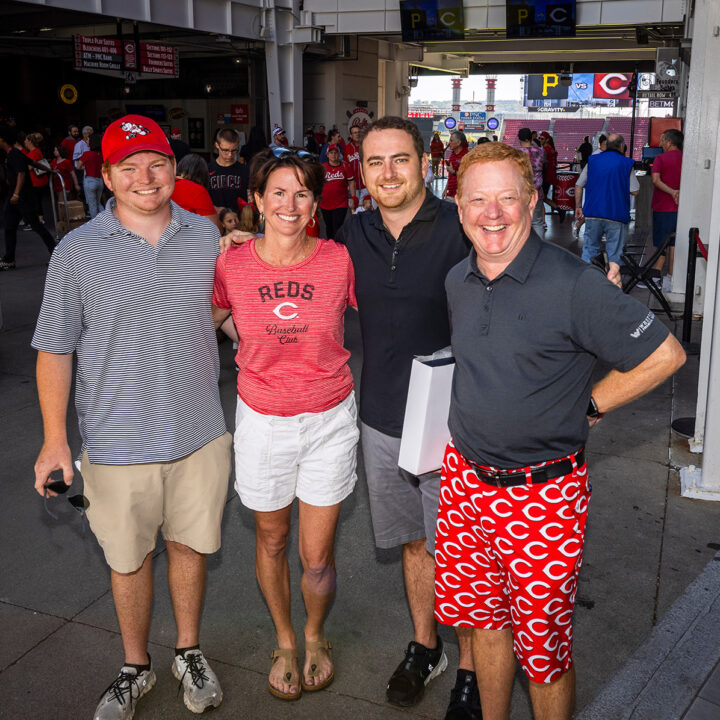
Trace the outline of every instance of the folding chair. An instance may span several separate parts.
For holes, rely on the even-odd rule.
[[[628,294],[639,282],[643,282],[659,302],[664,312],[668,315],[669,319],[674,320],[670,306],[657,283],[658,278],[652,276],[653,267],[657,260],[666,252],[667,248],[675,238],[675,232],[667,233],[663,242],[652,254],[644,264],[640,264],[636,259],[638,255],[626,251],[622,253],[624,267],[630,276],[623,286],[623,291]]]

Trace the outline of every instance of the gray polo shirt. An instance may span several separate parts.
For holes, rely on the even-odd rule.
[[[454,443],[464,456],[480,464],[503,468],[520,467],[569,455],[584,446],[588,433],[587,410],[594,366],[599,359],[625,373],[647,358],[667,338],[669,331],[647,308],[611,284],[598,269],[557,246],[542,241],[533,233],[510,266],[491,282],[477,269],[475,250],[447,274],[446,285],[451,322],[452,345],[456,360],[449,423]]]
[[[215,263],[218,252],[218,230],[211,222],[171,203],[172,218],[155,247],[123,227],[110,209],[66,236],[54,251],[48,271],[42,306],[31,346],[48,353],[77,355],[76,404],[83,444],[93,463],[116,465],[174,461],[198,449],[227,431],[218,390],[219,360],[211,308]]]

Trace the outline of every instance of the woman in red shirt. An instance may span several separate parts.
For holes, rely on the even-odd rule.
[[[104,187],[101,171],[102,167],[101,145],[102,137],[98,134],[92,134],[88,141],[89,149],[82,154],[78,160],[78,168],[84,171],[83,188],[91,219],[97,216],[101,210],[101,198]]]
[[[39,216],[40,221],[44,222],[43,216],[45,208],[50,199],[49,192],[49,172],[43,171],[36,167],[29,166],[29,175],[33,193],[33,200],[34,206]],[[36,163],[43,161],[49,166],[43,155],[40,146],[44,137],[39,133],[30,133],[25,137],[24,144],[25,148],[23,152],[29,159]]]
[[[468,152],[468,145],[466,137],[462,131],[454,131],[450,136],[449,147],[451,151],[450,155],[445,161],[448,173],[448,180],[442,198],[454,201],[457,191],[457,173],[462,159]]]
[[[340,150],[336,144],[330,144],[327,149],[328,160],[322,164],[325,171],[325,182],[320,206],[325,223],[327,237],[330,239],[334,238],[337,231],[343,223],[347,214],[349,197],[356,201],[354,179],[350,167],[340,159]]]
[[[345,309],[356,305],[353,268],[346,247],[332,241],[308,237],[306,227],[316,209],[325,180],[321,164],[300,159],[310,153],[287,150],[278,156],[270,152],[254,160],[252,184],[256,206],[265,217],[265,235],[231,248],[218,257],[213,298],[213,314],[217,328],[232,312],[238,335],[238,398],[234,444],[235,452],[236,487],[242,503],[254,511],[256,530],[256,575],[274,623],[278,642],[269,676],[269,691],[279,699],[296,700],[303,691],[321,690],[332,682],[334,674],[330,643],[324,637],[324,620],[332,601],[336,581],[334,542],[341,502],[352,492],[356,481],[356,447],[359,436],[352,376],[347,363],[350,354],[343,346]],[[296,635],[291,622],[290,583],[287,549],[294,497],[299,500],[299,551],[303,569],[301,584],[307,615],[304,631],[305,661],[300,671]]]
[[[80,190],[78,180],[71,159],[68,158],[68,153],[66,147],[60,144],[54,148],[53,153],[54,157],[51,161],[51,168],[62,177],[62,183],[56,175],[53,176],[53,189],[59,202],[64,200],[62,189],[64,187],[68,200],[74,195],[73,190],[78,194]]]
[[[438,132],[435,132],[430,144],[430,150],[432,170],[434,176],[437,177],[439,173],[440,162],[442,161],[445,147],[443,142]]]

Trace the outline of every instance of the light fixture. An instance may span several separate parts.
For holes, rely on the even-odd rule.
[[[205,85],[205,91],[208,95],[209,94],[212,92],[213,88],[212,84],[209,83]]]

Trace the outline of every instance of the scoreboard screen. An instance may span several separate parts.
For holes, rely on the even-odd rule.
[[[576,5],[575,0],[506,0],[506,38],[523,38],[556,37],[574,37],[576,33]]]
[[[465,34],[463,4],[462,0],[400,0],[400,11],[402,34],[403,41],[410,42],[460,40],[464,39]]]

